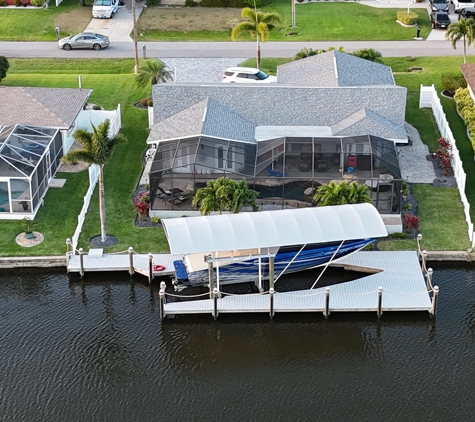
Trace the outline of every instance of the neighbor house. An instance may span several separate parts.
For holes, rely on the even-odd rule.
[[[106,118],[114,119],[119,114],[118,125],[120,129],[120,111],[102,111],[84,110],[92,91],[87,89],[16,87],[0,86],[0,219],[20,219],[26,216],[34,218],[44,196],[60,165],[60,160],[71,147],[74,141],[73,133],[78,128],[90,130],[92,121],[96,126]],[[119,131],[116,124],[114,130]]]
[[[226,175],[238,179],[245,178],[252,187],[260,192],[260,199],[269,198],[263,205],[287,207],[311,205],[314,189],[328,180],[357,179],[380,191],[380,183],[371,181],[381,174],[392,180],[400,178],[395,143],[408,143],[405,127],[406,88],[395,85],[391,68],[343,53],[332,51],[277,67],[278,84],[158,84],[153,87],[153,120],[147,142],[155,153],[149,170],[152,210],[161,209],[160,215],[164,216],[168,207],[184,210],[187,205],[186,193],[205,185],[206,180]],[[178,192],[178,196],[169,197],[170,192]],[[385,206],[392,208],[385,199]]]

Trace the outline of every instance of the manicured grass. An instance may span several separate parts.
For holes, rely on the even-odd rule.
[[[300,5],[296,5],[296,21],[297,27],[291,28],[292,17],[288,0],[276,0],[261,10],[266,12],[275,11],[281,15],[283,24],[271,31],[269,41],[325,41],[392,40],[411,40],[415,35],[415,28],[403,27],[396,22],[397,9],[375,8],[355,3],[335,2],[319,2]],[[191,19],[187,20],[180,16],[183,22],[182,28],[172,29],[165,29],[156,23],[171,18],[170,14],[176,14],[175,10],[165,10],[161,8],[148,8],[143,16],[138,20],[138,29],[141,41],[231,41],[231,28],[222,29],[216,25],[207,29],[195,30]],[[427,9],[411,9],[420,16],[418,22],[421,28],[421,36],[426,37],[431,29]],[[181,14],[193,14],[193,9],[186,8],[180,10]],[[253,40],[250,36],[243,33],[239,40],[244,41]],[[209,8],[209,14],[211,17],[216,9]],[[237,18],[241,12],[237,8]],[[289,33],[299,34],[288,36]]]
[[[128,137],[129,143],[118,147],[105,170],[105,179],[107,232],[118,237],[120,243],[112,248],[107,248],[109,252],[126,250],[130,246],[141,253],[168,251],[168,246],[161,227],[137,228],[134,224],[136,212],[131,197],[137,185],[142,169],[141,157],[146,147],[145,141],[148,134],[147,111],[133,106],[141,98],[149,95],[150,88],[137,88],[134,81],[134,76],[129,69],[133,69],[133,59],[118,62],[114,60],[109,61],[83,60],[77,62],[47,59],[36,60],[34,67],[30,60],[12,59],[8,76],[2,82],[10,86],[67,87],[77,87],[77,70],[81,69],[83,88],[90,88],[94,90],[89,102],[100,104],[107,109],[115,109],[120,102],[122,108],[122,123],[123,133]],[[33,228],[45,235],[45,242],[32,248],[20,248],[14,241],[15,235],[23,231],[18,221],[0,221],[0,236],[2,243],[0,254],[4,256],[26,255],[57,255],[65,253],[65,239],[73,235],[88,183],[87,170],[80,173],[63,173],[57,176],[68,179],[63,189],[49,189],[45,199],[45,205],[40,211],[35,219]],[[78,247],[89,249],[89,239],[99,234],[100,229],[97,192],[92,199]],[[106,74],[112,68],[121,73]],[[55,65],[59,73],[55,73]]]
[[[55,26],[59,26],[62,36],[82,31],[87,25],[92,18],[91,7],[86,7],[80,8],[78,0],[64,0],[57,8],[52,1],[49,8],[38,8],[37,10],[7,9],[0,10],[0,40],[5,41],[51,41],[56,40]]]

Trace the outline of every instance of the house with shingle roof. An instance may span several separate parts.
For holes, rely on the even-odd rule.
[[[34,218],[44,196],[61,164],[60,160],[71,147],[74,141],[73,134],[77,128],[91,130],[91,120],[96,126],[107,118],[113,119],[121,111],[102,111],[84,110],[92,91],[87,89],[58,88],[14,87],[0,86],[0,219],[21,219],[25,217]],[[120,129],[120,118],[116,132]]]
[[[276,84],[169,83],[153,85],[153,120],[150,124],[151,129],[147,142],[157,150],[149,174],[151,185],[158,185],[166,174],[198,174],[219,175],[233,173],[249,179],[267,178],[271,176],[318,180],[327,176],[344,178],[349,168],[368,172],[372,178],[377,167],[391,168],[393,176],[400,177],[394,144],[407,143],[408,139],[405,128],[406,88],[396,85],[390,67],[335,51],[325,53],[278,66]],[[196,187],[196,181],[187,184]]]

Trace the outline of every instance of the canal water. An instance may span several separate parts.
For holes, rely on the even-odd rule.
[[[125,275],[94,276],[87,274],[84,283],[76,278],[71,283],[63,272],[20,270],[1,272],[0,278],[0,421],[128,421],[469,421],[475,418],[475,273],[470,265],[434,265],[434,283],[441,287],[437,319],[433,322],[426,313],[385,313],[380,321],[375,314],[331,314],[328,321],[319,314],[278,315],[271,322],[266,315],[221,315],[216,323],[210,316],[179,316],[160,323],[157,295],[138,277],[133,284]]]

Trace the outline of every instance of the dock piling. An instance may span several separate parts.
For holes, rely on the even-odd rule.
[[[421,254],[422,255],[421,260],[421,268],[422,272],[425,272],[426,268],[425,265],[426,267],[427,254],[427,250],[423,250]]]
[[[133,256],[134,250],[133,252],[133,247],[129,247],[128,249],[129,257],[129,274],[132,276],[134,273],[135,272],[133,262]]]
[[[273,319],[274,315],[274,288],[270,288],[269,290],[270,302],[270,319]]]
[[[214,284],[213,279],[213,262],[209,261],[208,260],[208,265],[209,281],[209,285],[210,299],[214,298],[213,297]]]
[[[434,286],[433,291],[432,302],[432,306],[430,311],[429,312],[432,318],[435,318],[436,314],[437,302],[439,292],[439,288],[438,286]]]
[[[432,283],[433,269],[431,268],[429,268],[427,272],[427,291],[429,291],[429,293],[432,289]]]
[[[328,319],[329,313],[330,315],[329,308],[330,290],[329,286],[328,288],[327,286],[325,289],[325,301],[324,318],[327,319]]]
[[[160,288],[159,295],[160,302],[159,306],[160,312],[160,319],[163,320],[165,316],[165,311],[164,307],[165,303],[165,290],[166,286],[165,282],[162,281],[160,284]]]
[[[380,318],[382,314],[382,297],[383,289],[380,285],[380,287],[378,287],[378,304],[377,317]]]
[[[219,288],[215,287],[213,289],[213,302],[214,300],[213,316],[214,320],[217,320],[218,314],[218,308],[217,304],[219,295],[218,289]]]
[[[152,283],[153,275],[153,254],[151,253],[148,254],[149,264],[149,281],[150,285]]]
[[[84,252],[83,248],[80,248],[79,250],[80,268],[79,274],[80,272],[80,277],[84,277],[84,260],[83,256]]]

